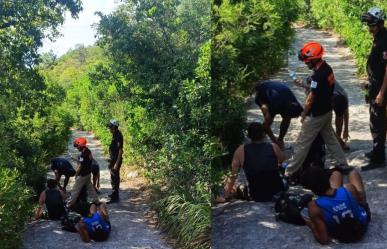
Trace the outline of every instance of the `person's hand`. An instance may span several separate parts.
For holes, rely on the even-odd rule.
[[[118,164],[116,164],[118,163],[114,164],[113,169],[114,171],[118,171]]]
[[[350,137],[349,138],[349,134],[348,130],[344,130],[343,134],[343,138],[344,142],[347,142]]]
[[[282,140],[277,140],[277,143],[276,143],[280,148],[282,151],[284,148],[284,141]]]
[[[381,92],[380,90],[378,94],[379,95],[377,95],[375,100],[375,104],[379,106],[382,106],[384,100],[384,96]]]
[[[303,123],[306,117],[306,113],[302,112],[300,116],[301,116],[301,123]]]
[[[298,76],[297,77],[294,81],[293,81],[295,85],[299,86],[300,87],[304,86],[303,85],[303,81],[302,77]]]
[[[215,203],[225,203],[227,201],[225,197],[223,196],[217,196],[215,200]]]

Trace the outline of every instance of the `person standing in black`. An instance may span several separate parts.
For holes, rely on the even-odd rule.
[[[117,120],[110,120],[107,126],[112,134],[112,140],[109,149],[110,161],[109,166],[111,178],[112,194],[109,195],[110,199],[109,203],[119,202],[119,196],[120,174],[120,169],[122,164],[123,146],[123,136],[118,128],[119,124]]]
[[[361,169],[364,171],[385,166],[385,152],[386,130],[386,101],[385,96],[387,88],[387,31],[384,26],[385,14],[381,8],[373,7],[363,14],[361,20],[366,23],[367,23],[369,32],[373,35],[373,44],[367,62],[367,72],[369,81],[368,90],[368,97],[366,100],[370,105],[370,128],[373,139],[373,150],[364,155],[370,159],[370,164]]]

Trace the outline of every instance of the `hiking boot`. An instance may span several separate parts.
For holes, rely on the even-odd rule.
[[[370,159],[371,159],[373,154],[373,152],[371,151],[367,152],[363,155],[367,158]]]
[[[115,203],[119,202],[119,198],[110,198],[110,200],[106,203],[109,204]]]
[[[381,168],[385,167],[385,163],[383,162],[372,162],[372,161],[366,166],[361,168],[361,171],[366,171],[374,169]]]

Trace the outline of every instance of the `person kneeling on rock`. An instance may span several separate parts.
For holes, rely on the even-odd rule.
[[[277,144],[265,141],[265,131],[263,125],[255,121],[248,126],[248,137],[251,139],[251,143],[240,145],[235,152],[232,161],[232,176],[227,179],[224,188],[224,198],[227,199],[231,197],[236,192],[234,187],[237,176],[241,168],[243,168],[245,172],[248,184],[248,188],[250,196],[254,201],[271,201],[273,196],[274,195],[279,192],[285,190],[284,183],[281,178],[278,165],[280,165],[284,160],[284,155],[283,153]],[[219,199],[218,197],[218,202],[223,202]]]
[[[85,216],[80,220],[76,226],[76,228],[80,235],[82,240],[85,242],[90,242],[91,239],[95,241],[104,241],[108,239],[111,229],[111,225],[109,219],[107,208],[105,204],[103,202],[98,206],[93,203],[90,207],[90,216]]]
[[[343,175],[337,170],[330,171],[325,169],[312,167],[305,171],[302,177],[302,183],[305,188],[310,189],[313,193],[317,195],[317,199],[309,202],[307,214],[303,214],[306,223],[311,230],[316,240],[321,244],[327,244],[334,238],[341,242],[350,243],[360,241],[364,235],[371,217],[370,211],[366,199],[365,191],[363,183],[359,173],[355,170],[351,171],[348,176],[349,182],[343,186]]]

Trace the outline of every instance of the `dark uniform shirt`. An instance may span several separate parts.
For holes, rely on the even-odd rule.
[[[71,163],[67,160],[63,158],[54,158],[51,162],[51,169],[55,171],[56,169],[59,175],[69,175],[73,173],[75,171]]]
[[[323,115],[331,111],[332,111],[332,101],[334,88],[334,84],[335,80],[332,68],[324,61],[323,61],[319,68],[315,71],[311,77],[311,83],[310,88],[315,97],[310,111],[308,115],[314,116],[318,116]]]
[[[123,149],[123,137],[122,133],[118,130],[113,134],[113,137],[111,143],[109,147],[109,153],[111,161],[115,163],[117,161],[120,149]]]
[[[264,104],[268,104],[269,113],[273,118],[276,114],[287,115],[286,111],[288,110],[292,103],[299,104],[295,96],[289,88],[289,87],[282,83],[270,81],[265,81],[255,88],[257,92],[255,100],[256,104],[260,106]],[[303,110],[301,109],[300,112]],[[301,104],[300,107],[301,108]]]
[[[384,27],[374,38],[372,48],[367,61],[367,72],[370,83],[369,92],[371,98],[376,97],[382,85],[386,69],[387,63],[387,31]]]
[[[91,151],[86,147],[87,148],[84,148],[79,157],[79,161],[81,165],[80,174],[81,176],[85,176],[91,173],[93,156],[92,155]]]

